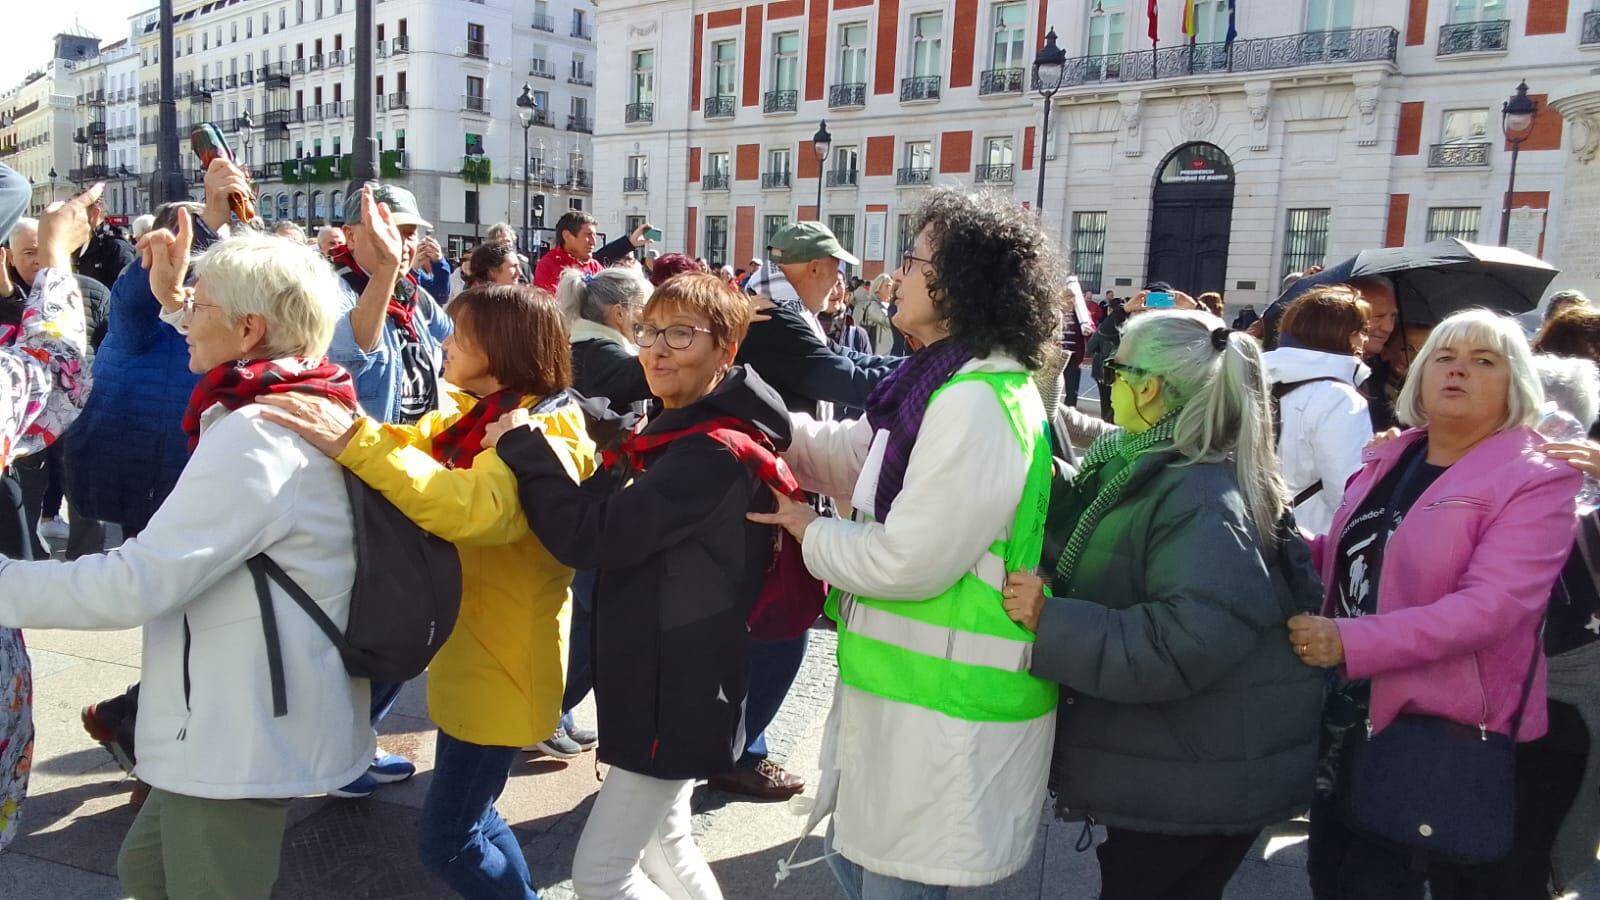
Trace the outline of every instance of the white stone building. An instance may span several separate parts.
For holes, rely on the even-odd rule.
[[[600,5],[601,56],[595,164],[602,229],[619,230],[644,217],[662,226],[669,246],[739,265],[760,253],[765,233],[796,216],[816,217],[818,176],[824,181],[821,215],[855,247],[869,274],[896,263],[908,236],[902,224],[928,183],[982,184],[1029,205],[1035,200],[1043,100],[1027,89],[1035,52],[1052,26],[1068,59],[1050,118],[1043,211],[1087,285],[1125,294],[1161,277],[1191,291],[1223,290],[1232,306],[1269,301],[1283,274],[1370,248],[1454,235],[1491,244],[1498,240],[1512,152],[1501,134],[1500,108],[1524,77],[1540,110],[1519,158],[1511,243],[1542,254],[1567,271],[1557,287],[1600,279],[1595,242],[1570,239],[1563,182],[1582,154],[1586,167],[1599,132],[1565,127],[1563,99],[1600,59],[1600,12],[1567,0],[1298,0],[1238,3],[1230,24],[1227,0],[1198,0],[1194,45],[1182,31],[1182,3],[1161,2],[1153,51],[1146,3],[1135,0],[925,0],[737,3],[730,0],[608,0]],[[824,118],[833,141],[829,160],[819,170],[809,141]]]
[[[92,61],[98,52],[98,39],[89,36],[65,33],[55,36],[51,57],[42,68],[28,75],[21,84],[0,94],[0,163],[11,167],[29,179],[34,189],[28,213],[34,216],[53,200],[71,194],[70,170],[78,164],[73,141],[75,120],[76,68]]]
[[[144,211],[146,197],[142,190],[138,138],[138,90],[141,59],[133,37],[142,30],[142,22],[153,19],[156,11],[150,9],[130,22],[129,37],[103,46],[97,56],[74,69],[77,118],[71,138],[75,150],[70,179],[76,187],[85,187],[98,180],[106,183],[103,200],[110,222],[123,225]]]

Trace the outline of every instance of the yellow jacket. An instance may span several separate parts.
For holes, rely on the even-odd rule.
[[[483,450],[468,469],[447,469],[429,455],[431,437],[451,425],[477,401],[465,394],[452,394],[458,411],[431,413],[414,426],[392,426],[364,417],[339,461],[427,531],[456,544],[462,563],[463,595],[456,627],[428,668],[429,715],[437,727],[458,740],[483,745],[523,747],[550,736],[559,720],[564,678],[561,617],[574,571],[555,560],[529,529],[519,501],[516,477],[493,450]],[[548,439],[576,482],[588,477],[594,469],[594,446],[587,437],[581,413],[571,405],[539,417]],[[530,407],[538,398],[529,396],[521,404]]]

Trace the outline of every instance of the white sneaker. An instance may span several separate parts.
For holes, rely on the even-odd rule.
[[[69,534],[69,526],[59,515],[41,521],[38,529],[40,537],[47,541],[65,540]]]

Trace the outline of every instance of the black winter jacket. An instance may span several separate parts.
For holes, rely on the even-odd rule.
[[[633,403],[651,400],[651,395],[640,360],[614,341],[597,338],[576,341],[572,344],[573,388],[584,397],[608,399],[611,410],[620,415],[631,413]]]
[[[599,730],[606,736],[598,751],[602,762],[661,779],[703,778],[732,770],[745,745],[743,710],[749,679],[749,638],[746,624],[772,559],[773,530],[747,521],[746,513],[774,508],[769,489],[724,447],[704,435],[680,438],[648,456],[642,473],[607,469],[575,486],[544,439],[523,428],[501,438],[497,452],[518,477],[520,498],[532,530],[559,561],[578,570],[597,569],[593,655]],[[678,430],[714,418],[731,415],[758,426],[781,451],[790,441],[788,417],[777,394],[748,369],[736,366],[715,390],[690,407],[659,411],[644,429],[646,434]]]
[[[819,401],[859,408],[863,407],[870,391],[901,362],[901,358],[869,356],[826,341],[813,330],[799,304],[793,301],[777,301],[777,305],[768,310],[769,320],[752,323],[738,354],[738,362],[753,368],[782,396],[787,409],[817,417]]]
[[[1108,825],[1164,834],[1245,834],[1294,817],[1308,806],[1313,791],[1325,674],[1300,664],[1287,640],[1286,619],[1321,606],[1321,586],[1303,541],[1291,538],[1279,548],[1264,547],[1250,518],[1231,464],[1179,465],[1178,454],[1156,450],[1139,457],[1127,488],[1090,535],[1071,583],[1056,586],[1039,622],[1032,672],[1064,685],[1051,777],[1063,815],[1090,815]],[[1046,553],[1051,566],[1092,495],[1066,487],[1053,497]]]

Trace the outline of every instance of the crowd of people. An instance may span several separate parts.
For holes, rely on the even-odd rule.
[[[132,897],[270,896],[292,798],[319,793],[357,799],[416,773],[413,762],[378,749],[377,729],[405,683],[388,654],[423,655],[436,754],[417,834],[418,859],[461,897],[532,900],[538,878],[495,805],[522,752],[572,759],[591,749],[608,768],[572,860],[573,888],[585,900],[723,897],[690,827],[695,785],[762,800],[791,798],[807,785],[769,757],[765,733],[788,696],[816,627],[837,630],[837,677],[807,834],[827,821],[822,853],[846,900],[935,899],[1011,877],[1030,861],[1041,808],[1105,833],[1095,848],[1104,900],[1218,899],[1264,829],[1310,814],[1308,889],[1316,900],[1543,899],[1593,865],[1600,842],[1600,521],[1594,504],[1600,468],[1600,311],[1574,291],[1553,295],[1536,336],[1488,308],[1420,319],[1383,275],[1303,289],[1264,318],[1223,322],[1223,297],[1156,282],[1127,298],[1087,295],[1031,212],[990,194],[933,189],[913,218],[915,240],[889,273],[851,279],[862,263],[820,222],[786,225],[746,270],[651,248],[649,225],[602,246],[593,217],[569,212],[537,261],[503,225],[452,265],[408,190],[374,181],[349,197],[342,228],[267,232],[233,217],[229,197],[251,189],[241,170],[221,159],[206,172],[204,202],[165,204],[123,245],[98,219],[97,188],[22,221],[29,184],[0,166],[0,311],[0,460],[13,472],[0,557],[0,850],[27,820],[33,698],[21,628],[144,628],[141,682],[83,711],[84,728],[148,789],[117,862]],[[379,500],[425,546],[415,595],[374,597]],[[52,452],[73,533],[65,549],[41,546]],[[443,610],[410,645],[377,602]],[[1101,393],[1096,415],[1078,408],[1084,364]],[[599,727],[580,728],[572,712],[593,692]],[[102,522],[124,538],[107,551]]]

